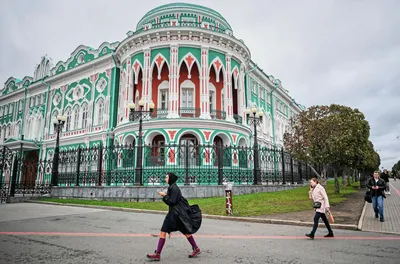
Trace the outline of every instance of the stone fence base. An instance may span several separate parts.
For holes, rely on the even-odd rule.
[[[91,187],[52,187],[51,194],[52,198],[76,198],[102,200],[125,201],[161,201],[160,197],[156,191],[163,186],[145,186],[141,187],[133,186],[104,187],[100,186],[95,186]],[[208,186],[187,185],[183,186],[179,186],[184,197],[188,199],[199,198],[220,197],[224,197],[226,186],[224,185]],[[304,185],[296,185],[261,185],[257,186],[249,185],[233,185],[232,192],[233,196],[253,193],[270,192],[274,192],[293,189]]]

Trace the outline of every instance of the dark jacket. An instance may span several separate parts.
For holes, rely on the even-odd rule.
[[[189,206],[188,201],[182,196],[180,188],[174,183],[169,186],[167,193],[163,198],[163,202],[169,206],[169,211],[165,218],[161,231],[169,233],[179,231],[185,234],[193,234],[197,232],[201,225],[202,217],[200,208],[196,205]]]
[[[389,174],[387,173],[383,173],[382,172],[381,177],[385,182],[385,183],[389,182]]]
[[[385,187],[386,189],[386,184],[384,180],[380,178],[379,179],[377,183],[374,178],[370,178],[367,183],[366,186],[366,187],[370,189],[371,196],[382,196],[386,198],[385,194],[384,193]],[[372,189],[373,185],[374,186],[378,186],[380,188],[376,190]]]

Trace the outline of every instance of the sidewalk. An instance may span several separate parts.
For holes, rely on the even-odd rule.
[[[392,179],[390,179],[390,191],[391,195],[385,195],[388,197],[384,201],[384,214],[385,222],[381,223],[378,219],[375,218],[373,209],[372,208],[372,204],[366,204],[364,216],[363,214],[362,219],[362,231],[367,231],[387,233],[398,234],[400,235],[400,180],[395,181]]]

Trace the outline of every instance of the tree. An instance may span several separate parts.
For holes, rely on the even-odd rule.
[[[370,127],[363,114],[357,109],[353,109],[349,107],[340,105],[333,104],[329,106],[313,106],[291,119],[290,126],[287,132],[284,136],[284,144],[286,149],[297,159],[305,161],[309,163],[322,165],[324,173],[325,174],[327,166],[332,166],[334,172],[335,182],[335,193],[340,193],[338,175],[346,169],[357,168],[360,159],[363,155],[369,136]]]
[[[392,170],[393,172],[397,174],[397,178],[400,174],[400,159],[398,162],[393,165]]]

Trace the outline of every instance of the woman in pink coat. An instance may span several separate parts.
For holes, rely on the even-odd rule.
[[[312,229],[311,233],[305,235],[313,240],[317,229],[320,217],[325,224],[327,228],[329,233],[324,237],[334,237],[334,235],[328,220],[326,216],[326,212],[329,212],[329,206],[330,208],[328,197],[325,188],[321,186],[316,178],[312,178],[309,183],[311,184],[309,194],[309,198],[313,200],[314,204],[315,212],[313,229]]]

